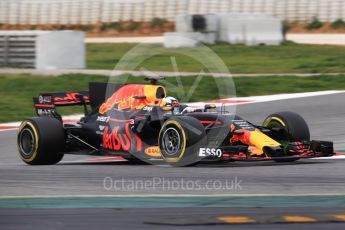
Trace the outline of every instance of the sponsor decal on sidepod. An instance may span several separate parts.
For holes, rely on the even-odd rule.
[[[161,154],[159,146],[152,146],[150,147],[149,147],[145,149],[145,153],[150,156],[156,157],[161,156]]]

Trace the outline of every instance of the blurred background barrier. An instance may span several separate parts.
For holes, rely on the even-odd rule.
[[[28,68],[47,69],[70,68],[85,68],[85,54],[84,33],[82,32],[68,31],[0,31],[0,67],[21,67]]]
[[[150,21],[154,18],[160,18],[175,21],[176,15],[185,14],[238,13],[258,13],[269,14],[283,21],[307,21],[316,18],[321,21],[333,21],[339,19],[345,20],[345,0],[0,0],[0,24],[19,25],[23,24],[28,25],[52,24],[57,25],[84,25],[122,21]]]
[[[172,33],[170,32],[164,34],[164,43],[165,47],[179,47],[194,46],[197,44],[195,43],[186,42],[186,44],[182,43],[184,39],[179,39],[179,37],[187,37],[206,44],[215,44],[215,42],[226,42],[232,44],[261,45],[259,44],[272,45],[279,45],[283,40],[283,27],[280,20],[267,14],[251,13],[228,13],[228,14],[182,15],[178,15],[175,22],[176,28],[176,32]],[[172,39],[173,36],[176,39]]]

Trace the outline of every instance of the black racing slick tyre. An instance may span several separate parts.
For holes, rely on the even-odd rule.
[[[171,118],[164,123],[160,131],[159,136],[159,145],[162,157],[166,162],[173,166],[188,166],[196,164],[201,159],[198,159],[198,152],[201,146],[205,146],[207,142],[206,134],[204,126],[200,122],[200,121],[192,117],[183,116]]]
[[[310,133],[309,128],[306,122],[299,114],[292,112],[286,111],[282,111],[284,112],[279,112],[269,115],[264,121],[262,126],[270,128],[275,127],[279,127],[279,126],[284,128],[286,133],[286,139],[289,141],[297,141],[310,140]]]
[[[63,157],[63,154],[59,153],[64,149],[65,139],[65,133],[61,122],[54,118],[42,117],[36,117],[27,119],[22,122],[19,128],[17,139],[17,143],[20,157],[24,162],[30,165],[50,165],[58,163]]]
[[[263,121],[263,126],[270,129],[275,128],[281,129],[283,130],[276,139],[281,142],[285,142],[302,141],[310,141],[310,133],[309,128],[305,120],[299,114],[292,112],[287,111],[283,111],[279,112],[270,115]],[[296,157],[297,158],[274,160],[280,162],[289,162],[294,161],[300,159]]]

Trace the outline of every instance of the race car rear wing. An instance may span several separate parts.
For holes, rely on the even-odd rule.
[[[54,108],[61,106],[74,106],[83,105],[84,107],[85,113],[87,113],[87,107],[90,103],[89,94],[90,93],[86,91],[82,91],[80,92],[73,92],[51,93],[45,93],[41,94],[37,97],[33,98],[34,107],[35,107],[37,115],[40,116],[50,116],[55,117],[59,119],[61,119],[61,117]]]
[[[43,93],[33,99],[34,106],[36,110],[37,116],[48,116],[57,118],[61,121],[61,117],[56,110],[56,107],[69,106],[76,106],[80,105],[84,106],[84,113],[85,115],[89,114],[87,107],[87,105],[90,105],[92,113],[94,111],[98,111],[98,107],[109,97],[116,91],[121,88],[123,84],[110,83],[98,82],[89,82],[89,91],[72,92],[50,93]],[[109,95],[105,94],[109,91]]]

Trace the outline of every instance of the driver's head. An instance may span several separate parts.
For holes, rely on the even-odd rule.
[[[165,103],[165,106],[172,106],[178,104],[178,100],[176,98],[169,96],[166,97],[162,99]]]

